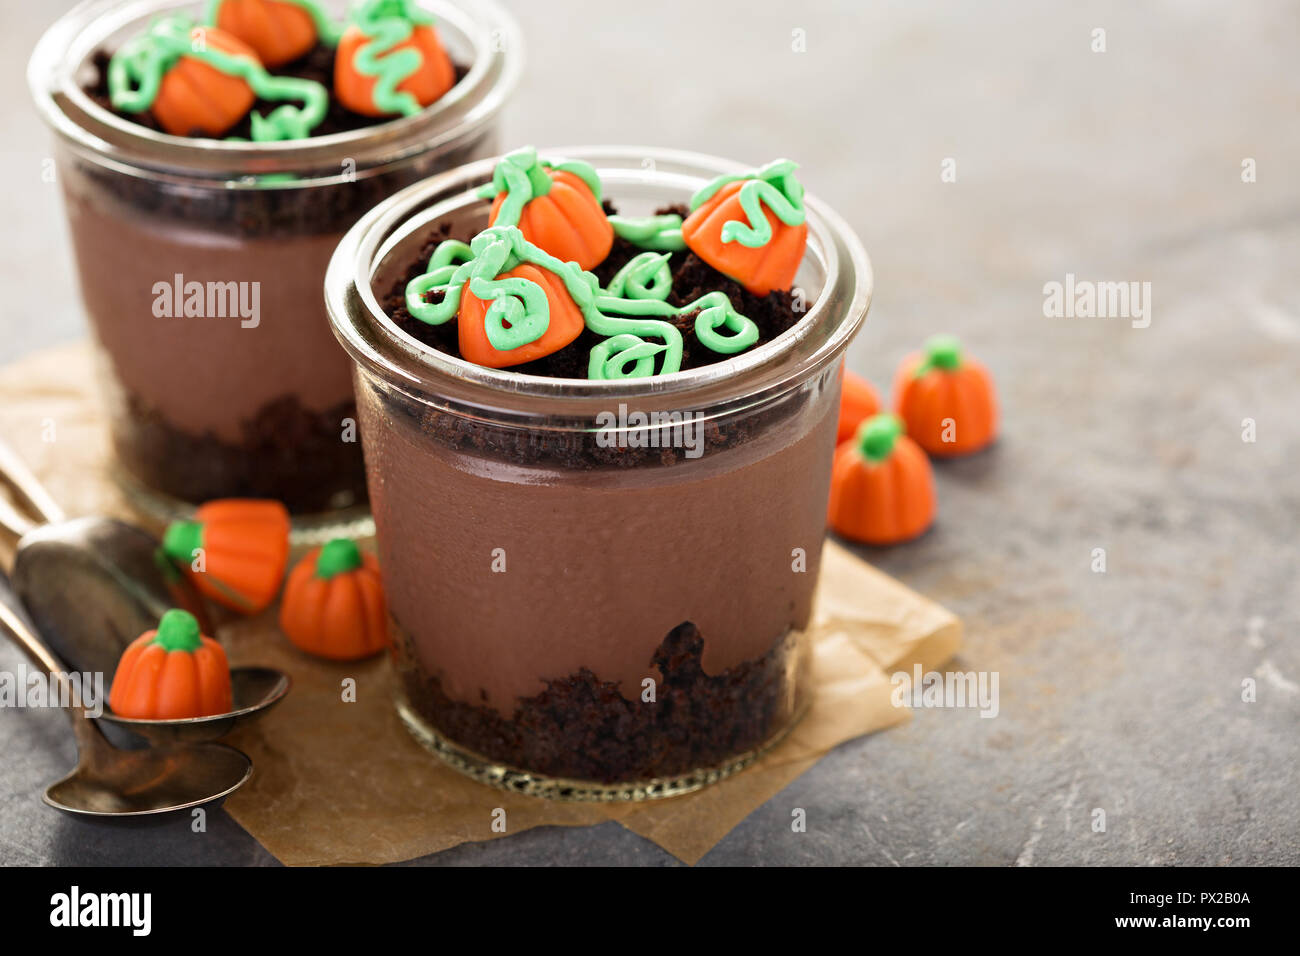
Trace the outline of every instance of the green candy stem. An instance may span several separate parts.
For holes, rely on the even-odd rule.
[[[201,637],[199,624],[193,615],[181,609],[171,609],[162,614],[153,643],[160,645],[168,652],[178,651],[193,652],[201,646]]]
[[[893,452],[897,439],[903,434],[903,425],[901,419],[892,414],[880,414],[869,419],[860,426],[856,438],[856,444],[859,452],[866,460],[874,464],[878,464],[888,459]]]
[[[185,520],[172,522],[166,529],[162,543],[164,553],[174,560],[188,564],[193,558],[195,550],[203,547],[203,526],[201,522]]]
[[[933,369],[945,371],[954,371],[962,366],[962,351],[960,341],[953,335],[936,335],[927,340],[924,347],[926,356],[923,362],[918,365],[914,373],[914,377],[921,377]]]
[[[315,574],[317,578],[328,580],[336,575],[354,570],[362,566],[363,562],[360,551],[353,540],[346,538],[336,538],[327,542],[322,548],[316,563]]]

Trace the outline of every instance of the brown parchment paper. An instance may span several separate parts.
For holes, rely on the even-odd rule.
[[[752,811],[766,802],[838,743],[906,721],[909,711],[891,706],[889,674],[914,667],[938,668],[960,645],[961,624],[953,615],[828,540],[812,629],[814,700],[809,714],[780,745],[744,772],[693,795],[635,804],[568,804],[514,795],[480,785],[445,766],[408,736],[391,704],[391,674],[386,657],[358,664],[329,664],[299,653],[277,632],[275,606],[257,617],[231,620],[220,629],[232,663],[277,666],[293,676],[294,689],[276,709],[226,739],[251,757],[256,768],[250,783],[226,800],[226,810],[279,860],[293,865],[378,864],[414,858],[466,842],[490,839],[543,825],[583,826],[614,820],[689,863],[695,863]],[[90,346],[78,344],[45,351],[0,371],[0,435],[20,453],[69,513],[133,516],[107,475],[108,441],[92,374]],[[12,542],[0,543],[8,566]]]

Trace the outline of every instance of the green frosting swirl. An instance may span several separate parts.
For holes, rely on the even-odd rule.
[[[806,216],[803,202],[804,192],[803,185],[792,175],[798,167],[792,160],[778,159],[749,173],[719,176],[691,196],[690,207],[692,212],[715,195],[723,187],[734,182],[745,182],[739,192],[739,201],[748,222],[733,220],[724,224],[720,236],[723,243],[736,241],[749,248],[765,246],[771,239],[774,232],[762,208],[765,204],[781,222],[788,226],[796,226],[805,222]]]
[[[686,249],[686,244],[681,232],[682,218],[675,213],[638,218],[610,215],[608,219],[616,235],[642,248],[658,251],[682,251]]]
[[[598,204],[602,199],[601,184],[594,168],[589,163],[573,160],[551,160],[539,158],[534,147],[527,146],[505,155],[494,167],[492,181],[476,191],[480,198],[491,199],[504,192],[505,198],[493,225],[517,226],[527,203],[533,199],[548,194],[552,186],[552,180],[547,172],[551,170],[567,172],[575,176],[587,185]]]
[[[144,112],[154,103],[166,73],[182,56],[196,58],[225,74],[242,78],[259,98],[272,101],[297,100],[301,105],[285,104],[277,107],[264,117],[254,111],[251,118],[252,141],[264,142],[306,138],[325,116],[330,102],[328,91],[318,83],[304,79],[271,75],[256,59],[210,48],[191,37],[193,27],[188,17],[176,16],[157,20],[146,33],[124,44],[111,59],[108,70],[110,101],[115,108],[128,112]]]
[[[406,41],[418,26],[428,26],[434,24],[434,17],[412,0],[365,0],[352,11],[350,22],[358,27],[368,40],[357,49],[353,63],[358,72],[376,80],[372,95],[375,107],[386,113],[412,115],[424,108],[412,94],[396,88],[419,70],[424,63],[420,50],[410,48],[394,51],[395,47]]]
[[[692,212],[731,182],[745,182],[739,193],[739,200],[748,222],[730,221],[723,226],[721,237],[723,242],[737,241],[748,247],[761,247],[772,239],[772,228],[762,208],[765,204],[786,225],[799,225],[805,221],[802,184],[792,175],[798,164],[788,160],[778,159],[757,170],[746,173],[720,176],[703,187],[692,196],[689,207]],[[687,246],[681,232],[682,218],[674,213],[639,218],[614,215],[608,217],[616,235],[642,248],[658,251],[683,251]]]
[[[452,239],[439,244],[432,255],[426,272],[410,281],[405,290],[406,307],[412,316],[429,324],[440,325],[457,316],[465,283],[475,297],[491,301],[485,317],[485,330],[490,344],[504,352],[540,339],[549,327],[549,302],[544,289],[527,279],[499,277],[525,261],[559,276],[583,316],[586,328],[606,338],[591,350],[588,366],[589,379],[618,379],[668,374],[680,370],[683,344],[681,332],[669,319],[699,311],[693,327],[698,340],[707,348],[728,355],[752,346],[760,337],[756,324],[736,311],[725,294],[713,291],[678,309],[666,303],[672,286],[667,254],[644,253],[631,259],[602,290],[596,277],[571,262],[565,263],[528,242],[516,226],[497,224],[476,235],[469,245]],[[424,298],[431,290],[443,293],[440,301],[431,303]]]

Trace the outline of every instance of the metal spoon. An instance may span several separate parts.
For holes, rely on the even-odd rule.
[[[45,525],[37,525],[0,495],[0,527],[19,537],[12,577],[14,589],[57,656],[76,671],[104,673],[111,678],[124,648],[144,631],[154,628],[165,610],[178,607],[193,612],[205,634],[214,632],[203,601],[188,579],[161,552],[159,540],[141,529],[114,519],[95,517],[68,519],[21,460],[0,441],[0,478]],[[292,683],[282,671],[261,667],[238,667],[231,670],[233,709],[229,714],[187,720],[147,721],[119,717],[106,710],[102,719],[155,743],[175,743],[217,739],[237,724],[259,716],[285,696]]]
[[[0,623],[32,660],[54,676],[72,706],[65,708],[72,722],[78,750],[78,764],[72,772],[46,789],[43,800],[52,807],[72,814],[111,817],[148,815],[194,807],[227,796],[245,783],[252,773],[252,763],[244,753],[216,742],[125,751],[113,747],[75,699],[64,667],[8,601],[0,599]],[[8,583],[0,574],[0,588],[8,591]]]

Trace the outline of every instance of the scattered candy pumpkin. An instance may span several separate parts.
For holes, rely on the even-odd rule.
[[[846,370],[842,369],[841,392],[836,444],[841,444],[854,436],[863,422],[879,413],[880,409],[879,398],[873,386],[864,378]]]
[[[288,560],[290,520],[285,507],[277,501],[249,499],[223,499],[206,503],[197,510],[194,520],[172,522],[165,531],[162,550],[187,572],[199,590],[211,599],[244,613],[256,613],[270,604],[278,593]],[[198,561],[195,551],[201,551],[202,561]]]
[[[448,92],[455,84],[455,71],[429,15],[410,0],[370,0],[360,7],[340,38],[336,51],[334,84],[336,97],[348,109],[366,116],[382,116],[413,112],[434,102]],[[385,48],[383,34],[404,22],[410,26],[410,33],[405,39]],[[398,69],[394,57],[409,50],[418,54],[419,62],[412,71]],[[359,54],[366,58],[374,58],[378,72],[367,73],[364,60],[358,61]],[[391,85],[396,97],[386,102],[386,85]],[[402,93],[411,98],[404,107],[398,101]],[[377,86],[381,75],[387,82]]]
[[[223,135],[249,112],[255,101],[254,91],[244,79],[224,72],[196,57],[181,55],[162,77],[155,98],[148,109],[166,132],[180,136],[200,132],[212,138]],[[191,32],[191,42],[224,53],[258,59],[254,49],[241,40],[216,27],[195,27]]]
[[[935,515],[935,497],[932,468],[925,454],[918,445],[902,433],[902,423],[895,415],[877,415],[863,423],[854,439],[839,446],[833,460],[828,521],[836,532],[845,538],[876,545],[894,544],[917,537],[929,527]]]
[[[300,4],[285,0],[219,0],[216,6],[215,23],[218,28],[241,40],[253,49],[265,66],[273,68],[293,61],[309,52],[317,43],[317,28],[310,11]]]
[[[804,254],[808,231],[802,208],[802,187],[792,175],[795,164],[785,160],[778,160],[744,178],[725,177],[720,186],[710,185],[697,196],[704,195],[681,226],[682,237],[692,251],[711,266],[739,282],[754,295],[765,295],[774,290],[790,290]],[[743,204],[746,190],[756,191],[771,237],[762,245],[749,245],[735,237],[738,231],[747,231],[753,226]],[[770,208],[773,201],[795,210],[797,222],[788,225]]]
[[[288,578],[280,610],[280,626],[285,635],[301,650],[322,657],[335,660],[356,660],[376,654],[386,646],[386,615],[382,583],[376,558],[361,553],[353,541],[339,537],[307,554],[295,567]]]
[[[528,197],[512,225],[517,225],[526,240],[562,261],[574,261],[584,270],[591,270],[605,260],[613,245],[614,231],[597,195],[584,179],[572,172],[547,165],[537,159],[536,152],[530,148],[505,156],[501,162],[515,167]],[[495,225],[511,192],[502,189],[495,196],[489,215],[489,225]]]
[[[928,339],[923,351],[908,355],[899,366],[894,383],[895,408],[905,422],[908,434],[932,456],[950,457],[972,453],[990,444],[996,436],[998,425],[998,408],[993,378],[984,365],[963,352],[956,337],[944,335]]]
[[[232,709],[230,672],[225,652],[217,642],[201,634],[197,618],[185,611],[173,609],[164,613],[156,629],[145,632],[127,647],[120,658],[110,689],[109,706],[114,713],[125,718],[163,720],[192,718],[229,713]]]
[[[585,327],[583,315],[567,289],[562,278],[544,268],[528,263],[523,263],[500,275],[501,279],[520,278],[534,282],[545,291],[549,306],[549,323],[541,338],[510,350],[497,350],[489,341],[485,324],[487,311],[492,301],[482,301],[470,291],[470,282],[465,284],[457,317],[459,350],[465,360],[489,367],[499,368],[521,364],[546,356],[570,344],[581,334]]]

